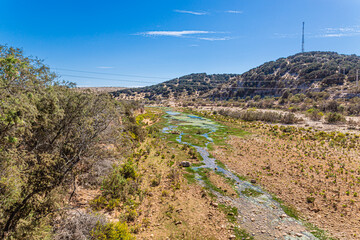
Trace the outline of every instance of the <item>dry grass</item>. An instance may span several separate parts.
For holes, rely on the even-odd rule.
[[[358,150],[332,146],[330,144],[314,140],[306,140],[299,136],[274,136],[269,127],[257,125],[256,129],[248,123],[247,128],[256,134],[246,138],[231,137],[227,142],[232,146],[227,149],[218,148],[212,153],[215,157],[223,162],[231,169],[242,175],[255,179],[269,191],[275,194],[287,204],[293,206],[310,222],[328,231],[335,237],[342,239],[358,239],[360,235],[360,230],[358,226],[360,220],[359,216],[360,204],[358,195],[360,191],[360,164],[358,160]]]
[[[143,176],[143,188],[146,192],[146,196],[138,209],[139,215],[133,226],[139,227],[139,232],[135,235],[139,239],[148,239],[150,235],[155,239],[164,239],[168,238],[173,239],[228,239],[230,234],[227,228],[228,222],[225,215],[216,208],[211,205],[211,200],[202,187],[196,184],[189,184],[183,175],[186,171],[178,166],[179,161],[190,160],[187,151],[181,150],[182,146],[176,144],[166,146],[165,142],[154,142],[151,143],[153,147],[148,157],[142,161],[140,172]],[[152,186],[152,180],[161,174],[161,180],[158,186]],[[158,156],[157,152],[163,153]],[[175,155],[175,160],[171,157]]]

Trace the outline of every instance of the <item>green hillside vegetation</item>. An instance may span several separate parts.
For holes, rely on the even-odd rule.
[[[337,86],[353,86],[356,79],[356,69],[360,69],[360,57],[355,55],[345,55],[332,52],[307,52],[298,54],[285,58],[281,58],[275,61],[268,62],[245,73],[238,79],[234,79],[230,81],[214,91],[209,97],[213,99],[222,99],[226,100],[244,98],[248,96],[252,97],[258,95],[261,97],[268,96],[279,96],[290,93],[295,94],[300,93],[323,92],[327,92],[332,95],[341,94]],[[353,91],[345,91],[352,98]]]
[[[220,85],[229,81],[232,79],[237,77],[239,75],[233,74],[218,74],[208,75],[205,73],[200,73],[198,74],[191,74],[155,85],[146,87],[138,88],[134,88],[126,89],[114,92],[114,96],[119,97],[125,99],[137,98],[141,99],[154,100],[159,100],[173,98],[178,99],[183,98],[187,98],[197,96],[202,96],[206,93]]]

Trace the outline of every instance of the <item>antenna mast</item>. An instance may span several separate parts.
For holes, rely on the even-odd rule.
[[[304,53],[304,48],[305,40],[304,36],[305,34],[305,22],[303,22],[302,33],[302,53]]]

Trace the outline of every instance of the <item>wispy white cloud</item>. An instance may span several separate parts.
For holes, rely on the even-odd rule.
[[[188,35],[205,34],[214,33],[216,32],[207,31],[185,30],[181,31],[149,31],[141,33],[136,34],[138,35],[151,36],[167,36],[178,37],[182,37]]]
[[[348,27],[328,28],[322,29],[317,32],[318,33],[312,32],[305,32],[305,37],[308,38],[336,38],[349,37],[360,36],[360,26],[350,26]],[[293,34],[285,33],[274,33],[274,38],[297,38],[301,37],[301,33],[299,29],[299,33],[291,33]]]
[[[102,69],[111,69],[114,67],[103,66],[99,66],[95,68]]]
[[[328,38],[339,37],[337,38],[342,37],[349,36],[348,34],[338,33],[330,33],[332,34],[328,33],[330,34],[324,34],[318,35],[315,37],[324,38]]]
[[[328,32],[355,32],[359,31],[359,26],[354,26],[356,27],[347,27],[331,28],[326,28],[325,31]]]
[[[294,38],[299,37],[299,34],[295,34],[293,33],[294,34],[282,33],[274,33],[274,38],[284,39],[287,38]]]
[[[244,13],[242,12],[244,11],[234,10],[229,10],[224,12],[228,13],[239,14],[240,14]]]
[[[197,38],[201,40],[212,41],[223,41],[230,40],[233,38],[229,37],[199,37],[201,38]]]
[[[230,40],[234,38],[227,36],[220,36],[226,34],[231,34],[228,32],[221,32],[209,31],[189,30],[183,30],[181,31],[150,31],[138,33],[135,35],[140,35],[148,37],[182,37],[186,38],[202,40],[207,41],[221,41]],[[194,47],[198,45],[190,45]]]
[[[359,36],[360,34],[360,26],[350,26],[348,27],[329,28],[327,28],[322,30],[323,33],[321,34],[316,35],[315,37],[322,38],[335,38],[346,37]]]
[[[174,10],[174,12],[181,13],[196,15],[200,16],[201,15],[206,15],[209,13],[202,11],[196,11],[180,10]]]

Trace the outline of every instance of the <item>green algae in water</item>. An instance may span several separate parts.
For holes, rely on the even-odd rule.
[[[208,141],[204,136],[194,135],[192,135],[186,134],[182,136],[182,141],[185,142],[189,143],[196,146],[205,147]]]
[[[246,196],[251,197],[257,197],[262,195],[264,193],[262,193],[250,188],[247,188],[244,190],[240,192]]]

